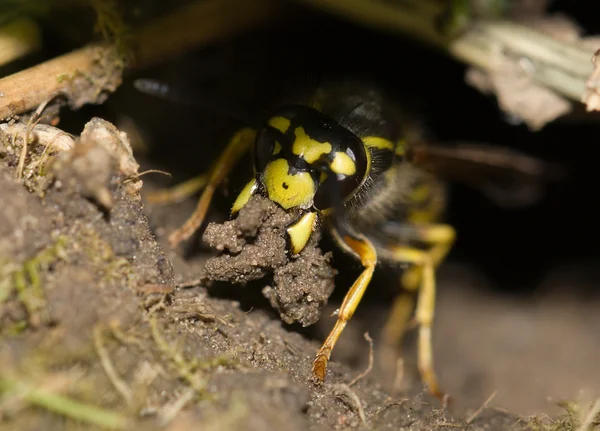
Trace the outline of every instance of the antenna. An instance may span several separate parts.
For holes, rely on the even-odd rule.
[[[134,81],[133,86],[139,91],[143,93],[177,103],[200,107],[213,112],[221,114],[251,127],[257,127],[260,123],[259,119],[254,118],[248,111],[229,105],[227,105],[212,98],[209,100],[200,96],[171,87],[167,84],[158,80],[148,79],[141,78]]]

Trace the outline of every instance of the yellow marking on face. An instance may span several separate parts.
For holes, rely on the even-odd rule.
[[[350,176],[348,175],[353,175],[356,171],[356,167],[355,163],[352,159],[347,153],[343,152],[336,152],[333,160],[330,166],[331,170],[335,173]]]
[[[322,143],[312,139],[305,132],[303,127],[297,127],[294,132],[295,134],[295,138],[292,149],[293,153],[302,157],[309,164],[316,162],[321,156],[328,154],[332,151],[332,145],[328,142]]]
[[[282,148],[281,144],[277,141],[276,141],[274,146],[273,155],[277,155],[282,149]]]
[[[290,240],[291,249],[293,254],[299,254],[304,248],[309,240],[314,228],[316,219],[316,213],[312,212],[308,212],[286,230]]]
[[[300,172],[293,175],[289,173],[289,165],[287,160],[283,159],[276,159],[268,164],[263,173],[263,181],[270,199],[278,204],[285,209],[289,209],[293,207],[304,207],[310,205],[312,202],[316,191],[312,177],[308,172]]]
[[[379,137],[375,136],[370,136],[362,138],[363,143],[369,148],[373,148],[394,151],[394,146],[392,142],[384,138]]]
[[[406,140],[403,139],[396,142],[395,153],[398,156],[403,157],[405,154],[405,152],[407,144]]]
[[[276,116],[269,119],[268,124],[283,133],[285,133],[288,129],[290,125],[290,120],[284,117],[278,116]]]
[[[252,179],[242,190],[236,199],[232,207],[231,212],[232,215],[236,214],[243,206],[245,206],[256,189],[256,179]]]
[[[319,183],[321,184],[324,183],[328,176],[326,172],[321,172],[319,179]]]

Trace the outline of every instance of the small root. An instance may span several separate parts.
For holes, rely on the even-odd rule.
[[[147,174],[153,173],[157,173],[165,175],[171,177],[172,175],[168,172],[155,169],[150,169],[145,171],[138,173],[123,180],[121,184],[125,184],[131,181],[134,181]]]
[[[368,426],[367,420],[361,400],[358,396],[348,385],[344,384],[335,385],[337,390],[344,393],[350,397],[356,407],[357,413],[363,425]]]
[[[109,355],[104,346],[103,339],[103,330],[102,325],[99,324],[94,327],[93,331],[94,345],[102,366],[111,383],[123,398],[129,407],[131,406],[133,401],[133,395],[130,389],[122,379],[120,378],[113,365]]]
[[[204,321],[215,321],[230,328],[235,326],[223,318],[216,314],[212,308],[201,299],[176,298],[173,302],[169,309],[169,310],[182,316],[180,318],[193,319],[198,319]]]
[[[173,364],[180,377],[187,381],[194,390],[198,393],[204,393],[207,383],[208,382],[195,371],[193,365],[188,362],[183,355],[180,350],[172,346],[164,337],[158,327],[158,320],[154,317],[150,317],[150,327],[153,339],[159,349]]]
[[[206,281],[209,279],[205,276],[201,276],[201,277],[191,280],[178,283],[177,282],[177,287],[182,289],[194,287],[201,285]]]
[[[360,380],[370,373],[373,367],[374,357],[374,352],[373,341],[367,331],[364,335],[366,341],[369,343],[369,359],[367,368],[360,374],[353,379],[348,385],[350,388]]]
[[[158,293],[166,295],[173,293],[175,290],[175,286],[171,285],[163,284],[147,283],[136,288],[137,293],[143,295],[147,295],[154,294]]]
[[[140,349],[143,349],[143,343],[137,338],[133,336],[126,334],[122,329],[119,322],[115,320],[109,323],[109,327],[111,332],[111,336],[120,343],[124,345],[134,345]]]
[[[165,426],[169,424],[172,420],[176,418],[179,413],[188,403],[192,401],[196,394],[196,392],[193,388],[189,388],[189,389],[173,402],[166,405],[162,408],[158,415],[157,421],[159,426]]]
[[[494,391],[478,409],[469,417],[466,421],[467,424],[471,424],[474,419],[485,409],[486,409],[497,394],[497,391]]]

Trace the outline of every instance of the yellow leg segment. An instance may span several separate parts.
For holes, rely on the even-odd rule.
[[[401,247],[397,247],[393,249],[393,253],[398,261],[413,263],[421,268],[421,280],[415,315],[415,319],[416,323],[419,327],[418,354],[418,362],[419,370],[423,382],[427,384],[431,393],[438,397],[443,397],[443,393],[440,390],[434,370],[433,361],[431,335],[431,329],[434,315],[435,305],[435,278],[433,262],[427,252],[417,249]]]
[[[169,242],[172,247],[176,247],[180,242],[189,238],[201,226],[211,202],[214,193],[218,185],[222,183],[238,161],[252,146],[254,142],[256,134],[255,130],[248,128],[244,128],[235,134],[219,158],[210,170],[208,181],[199,200],[195,211],[183,225],[169,236]]]
[[[336,323],[329,335],[319,350],[313,363],[313,376],[319,382],[323,382],[325,378],[327,366],[332,351],[335,345],[347,323],[351,318],[361,300],[372,277],[377,261],[377,254],[375,248],[371,242],[363,236],[354,237],[347,235],[341,237],[338,233],[334,231],[334,237],[346,248],[350,250],[359,257],[364,268],[363,272],[356,280],[346,295],[339,311]]]
[[[431,246],[428,251],[429,256],[435,268],[439,266],[450,250],[455,240],[456,236],[455,230],[451,226],[443,224],[432,224],[434,225],[415,226],[415,239],[426,243]],[[402,286],[408,290],[414,290],[418,289],[420,282],[420,273],[421,269],[417,266],[408,269],[403,273],[402,280]]]
[[[147,193],[145,196],[148,202],[152,204],[165,205],[181,202],[190,197],[204,188],[208,181],[208,174],[204,172],[204,174],[197,176],[175,186],[167,189],[162,189]]]
[[[383,331],[384,351],[388,365],[392,357],[397,360],[402,357],[400,349],[400,345],[408,324],[415,303],[415,293],[419,294],[414,322],[420,327],[419,340],[419,367],[422,379],[429,387],[430,392],[435,396],[443,397],[443,393],[439,389],[433,366],[431,335],[431,325],[434,317],[435,301],[435,270],[443,260],[449,251],[455,239],[455,231],[451,226],[440,224],[434,225],[416,226],[414,230],[414,239],[430,244],[430,249],[426,251],[407,247],[393,247],[389,249],[391,257],[400,262],[410,263],[414,265],[406,270],[402,277],[402,287],[409,292],[402,292],[396,300]]]
[[[385,326],[382,332],[382,336],[385,348],[388,348],[389,359],[395,362],[397,358],[402,356],[400,348],[402,340],[407,328],[410,319],[412,315],[415,303],[415,297],[414,292],[401,292],[395,300]]]

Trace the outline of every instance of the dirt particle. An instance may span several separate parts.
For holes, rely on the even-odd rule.
[[[292,212],[286,212],[268,199],[260,196],[254,196],[239,213],[236,219],[220,224],[212,223],[207,227],[203,239],[211,247],[221,252],[219,256],[209,259],[205,266],[206,274],[210,280],[225,281],[241,284],[262,278],[269,274],[273,275],[274,285],[265,287],[262,292],[274,308],[278,310],[283,321],[287,323],[300,322],[304,327],[313,324],[319,319],[321,310],[326,304],[334,288],[334,279],[336,272],[330,265],[331,255],[323,253],[318,246],[320,232],[316,231],[303,251],[297,256],[290,256],[287,251],[285,229],[297,215]]]

